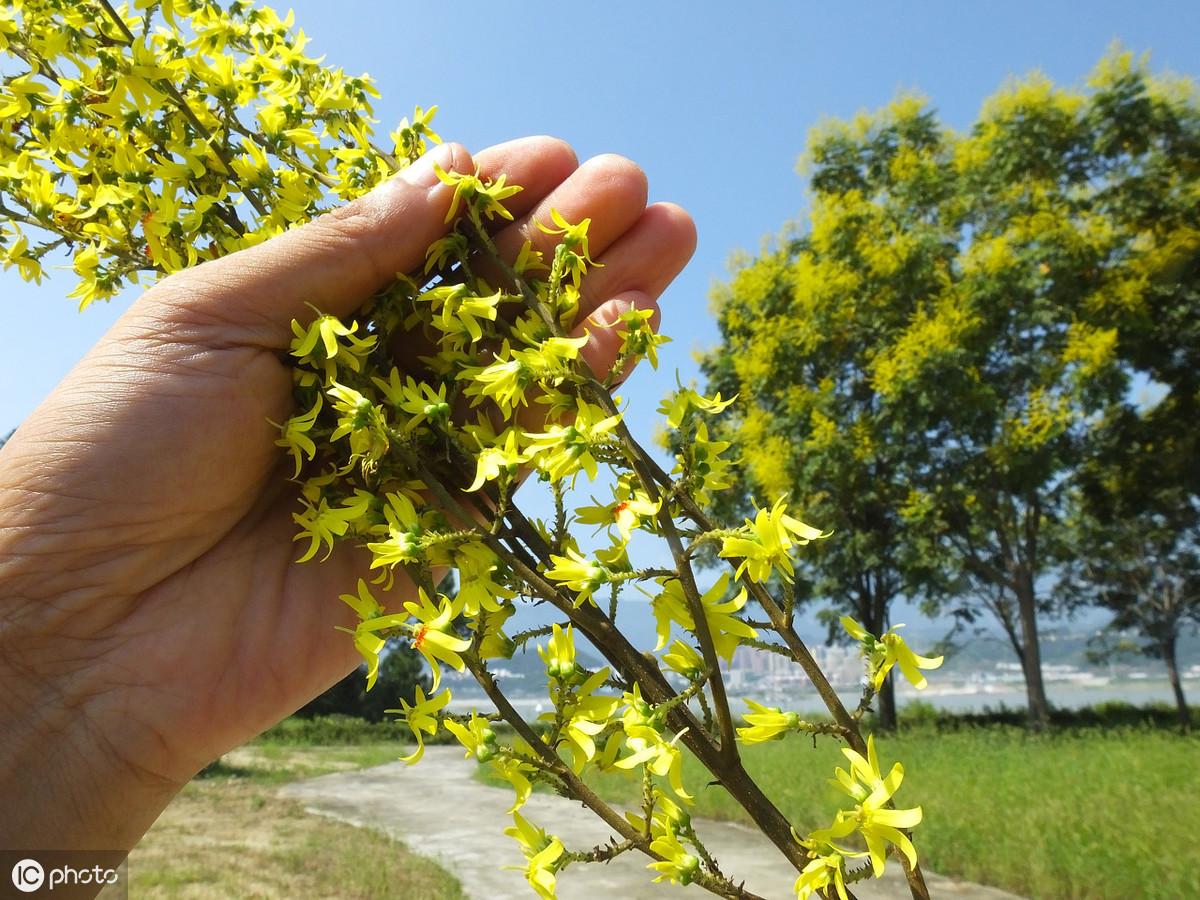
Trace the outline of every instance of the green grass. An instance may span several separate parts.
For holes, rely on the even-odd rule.
[[[333,897],[360,900],[399,897],[409,900],[461,900],[464,896],[457,880],[434,862],[409,852],[403,845],[374,830],[355,827],[306,813],[300,804],[278,797],[276,786],[296,779],[393,762],[407,751],[399,736],[366,723],[311,720],[281,726],[224,756],[182,790],[130,856],[130,897],[220,900],[229,897],[253,897],[277,900],[294,897]],[[332,737],[343,737],[348,743],[328,745]]]
[[[355,744],[410,740],[410,731],[394,718],[379,722],[370,722],[356,717],[344,715],[328,715],[313,717],[292,716],[278,723],[256,739],[255,743],[338,746]]]
[[[202,779],[241,779],[262,784],[281,784],[300,779],[314,777],[332,772],[369,767],[395,761],[407,752],[406,745],[397,741],[355,744],[344,746],[282,744],[260,739],[230,752],[203,770],[198,777]]]
[[[1194,844],[1200,831],[1200,738],[1154,727],[1068,728],[1046,736],[1034,736],[1013,725],[951,727],[918,726],[878,740],[881,767],[902,760],[907,776],[895,799],[900,806],[922,805],[926,817],[914,836],[923,864],[937,872],[1041,898],[1200,898],[1200,865]],[[796,739],[745,748],[746,767],[799,830],[826,825],[846,796],[827,783],[835,767],[845,761],[833,741]],[[685,783],[696,797],[694,813],[709,818],[749,821],[742,810],[721,788],[705,785],[711,778],[689,757],[685,766]],[[601,794],[614,801],[636,806],[641,783],[615,775],[594,782]]]
[[[313,897],[364,900],[403,898],[410,900],[464,900],[458,880],[430,860],[417,856],[381,833],[307,814],[300,804],[280,798],[270,786],[246,778],[217,778],[194,781],[185,787],[133,851],[129,861],[130,896],[150,900],[222,900],[251,897],[272,900]]]

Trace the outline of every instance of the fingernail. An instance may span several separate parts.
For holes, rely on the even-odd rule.
[[[453,150],[448,144],[442,144],[427,153],[401,172],[399,178],[411,186],[421,188],[429,188],[438,183],[438,178],[434,168],[435,163],[444,170],[448,169],[453,159]]]

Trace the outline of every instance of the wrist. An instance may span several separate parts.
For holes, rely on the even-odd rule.
[[[0,556],[7,562],[0,574],[0,702],[0,795],[4,811],[0,818],[0,850],[130,850],[183,783],[138,765],[129,751],[134,739],[145,741],[123,691],[99,676],[93,647],[55,632],[51,625],[59,619],[54,598],[29,596],[31,556],[6,554],[6,535],[0,533]]]

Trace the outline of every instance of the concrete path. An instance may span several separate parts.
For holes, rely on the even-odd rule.
[[[472,777],[475,766],[458,747],[432,746],[417,766],[395,763],[358,771],[335,773],[283,786],[281,795],[299,801],[310,812],[383,831],[400,840],[415,852],[436,859],[457,876],[472,900],[528,900],[534,895],[520,872],[501,868],[506,865],[523,866],[524,859],[516,842],[502,833],[513,821],[506,812],[512,801],[511,790],[483,785]],[[727,876],[745,879],[747,888],[770,900],[794,897],[792,890],[796,874],[772,845],[752,828],[730,823],[697,821],[698,830]],[[558,879],[558,896],[564,900],[637,900],[669,897],[679,887],[650,884],[654,871],[646,869],[647,857],[631,851],[606,864],[571,865]],[[560,796],[534,793],[520,812],[530,821],[561,837],[571,849],[585,849],[606,842],[612,833],[599,819]],[[956,881],[926,873],[932,897],[968,900],[1014,900],[1014,896],[996,889]],[[854,892],[862,900],[910,897],[899,865],[890,861],[883,879],[855,883]],[[688,889],[694,897],[713,896],[694,886]]]

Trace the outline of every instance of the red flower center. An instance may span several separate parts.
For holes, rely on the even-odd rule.
[[[419,650],[429,629],[428,625],[422,624],[415,630],[412,642],[411,641],[413,649]]]

